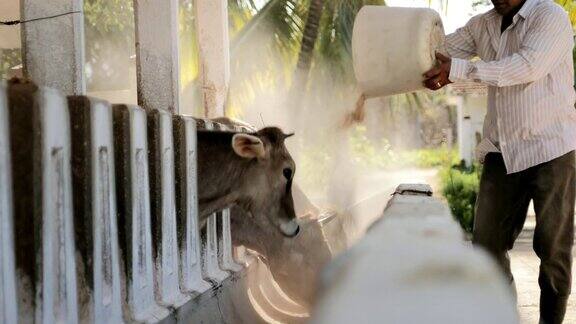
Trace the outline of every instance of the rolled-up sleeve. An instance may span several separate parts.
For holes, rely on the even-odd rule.
[[[450,73],[449,78],[452,81],[463,80],[467,80],[468,78],[468,74],[470,67],[470,62],[467,60],[463,59],[453,58],[452,61]]]
[[[536,12],[518,52],[499,60],[489,62],[481,61],[473,62],[456,58],[452,60],[452,69],[450,75],[451,81],[475,81],[498,87],[503,87],[529,83],[543,78],[561,61],[567,50],[574,46],[574,41],[572,27],[566,13],[559,7],[554,6]]]

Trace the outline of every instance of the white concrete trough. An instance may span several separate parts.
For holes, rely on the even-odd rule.
[[[150,207],[147,130],[147,119],[145,111],[137,106],[127,105],[114,105],[114,130],[118,203],[118,213],[119,235],[121,243],[127,294],[127,301],[131,320],[146,322],[154,322],[162,319],[169,315],[169,311],[158,304],[155,295],[154,267],[152,248],[151,212]]]
[[[189,293],[201,294],[210,289],[211,284],[203,279],[202,275],[201,250],[201,243],[198,213],[197,174],[196,121],[193,117],[179,116],[174,116],[175,166],[176,196],[178,241],[180,256],[181,287],[184,292]]]
[[[74,207],[76,246],[80,256],[79,268],[80,320],[87,323],[123,323],[120,272],[120,260],[118,240],[114,151],[112,108],[108,102],[90,97],[80,96],[68,98],[72,130],[72,172],[74,191]]]
[[[164,110],[153,110],[148,113],[148,129],[151,197],[153,241],[157,288],[160,302],[164,305],[177,308],[190,300],[190,296],[182,293],[180,289],[180,274],[179,249],[177,237],[175,191],[174,152],[172,114]]]
[[[8,101],[5,84],[0,82],[0,191],[0,323],[16,323],[18,318],[18,308],[16,296],[16,274],[14,248],[12,197],[12,183],[10,153],[8,109]]]
[[[483,251],[475,249],[463,241],[463,232],[452,218],[448,207],[437,199],[431,197],[431,188],[425,185],[401,185],[389,203],[381,220],[374,224],[364,239],[329,265],[323,274],[320,297],[313,314],[312,323],[429,323],[433,324],[490,323],[514,324],[519,322],[512,292],[492,259]]]
[[[19,322],[52,323],[78,323],[78,308],[75,248],[73,232],[72,196],[70,129],[67,101],[63,96],[52,89],[37,87],[30,83],[9,83],[8,92],[12,175],[14,180],[14,210],[15,242],[18,294],[5,296],[18,300]]]

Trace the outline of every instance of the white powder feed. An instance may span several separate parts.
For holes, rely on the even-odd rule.
[[[424,73],[435,65],[435,51],[443,52],[444,30],[440,16],[435,10],[423,8],[403,8],[379,6],[365,6],[359,12],[355,21],[352,42],[354,68],[359,88],[366,97],[379,97],[414,91],[423,89]]]

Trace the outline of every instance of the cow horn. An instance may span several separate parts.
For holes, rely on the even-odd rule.
[[[295,133],[291,133],[287,134],[283,134],[283,138],[284,140],[295,135]]]

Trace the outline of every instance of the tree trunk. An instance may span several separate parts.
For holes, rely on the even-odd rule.
[[[302,40],[298,60],[297,69],[306,72],[310,70],[313,53],[316,41],[318,36],[320,20],[323,12],[324,0],[311,0],[310,3]]]
[[[324,4],[324,0],[310,0],[309,7],[300,48],[297,65],[293,75],[291,90],[291,98],[302,98],[303,92],[305,90],[310,70],[316,41],[318,37],[320,21],[322,15]]]
[[[287,125],[288,129],[299,134],[300,138],[304,138],[307,136],[306,132],[307,126],[305,101],[307,85],[313,58],[315,44],[318,37],[320,21],[324,6],[324,0],[310,0],[307,17],[305,24],[296,67],[293,73],[291,85],[286,100],[287,108],[292,112]],[[293,154],[296,161],[298,161],[299,154],[295,152]]]

